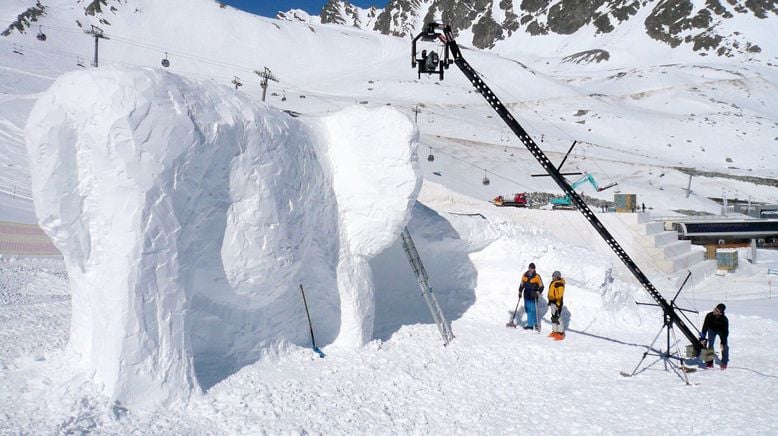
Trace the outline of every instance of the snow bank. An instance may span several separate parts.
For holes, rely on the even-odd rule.
[[[319,343],[362,344],[371,339],[374,308],[371,274],[367,261],[393,242],[406,220],[420,184],[411,157],[416,150],[413,124],[393,109],[352,109],[307,123],[243,97],[230,88],[190,81],[161,71],[106,69],[66,74],[41,96],[25,126],[36,211],[41,225],[65,257],[72,294],[70,345],[107,395],[125,404],[164,403],[189,397],[256,359],[263,348],[280,341],[307,345],[310,340],[299,287],[304,284]]]

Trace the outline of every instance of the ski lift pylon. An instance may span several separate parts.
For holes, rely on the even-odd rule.
[[[39,26],[39,30],[36,36],[36,38],[40,41],[46,41],[47,37],[42,31],[42,26]]]
[[[165,53],[165,57],[162,59],[161,64],[162,66],[166,68],[170,66],[170,63],[168,59],[168,55],[166,51]]]

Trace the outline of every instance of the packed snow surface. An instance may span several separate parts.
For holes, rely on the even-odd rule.
[[[282,342],[265,350],[260,358],[180,406],[166,408],[129,407],[114,403],[74,369],[62,346],[66,336],[68,286],[60,262],[6,259],[1,262],[5,306],[1,314],[13,331],[4,332],[6,342],[33,343],[20,350],[3,349],[0,402],[16,412],[0,414],[0,427],[15,432],[48,433],[86,432],[117,433],[359,433],[447,434],[459,432],[581,434],[624,434],[691,433],[774,434],[778,428],[771,406],[778,398],[778,356],[774,351],[774,333],[778,331],[776,295],[768,293],[765,265],[778,265],[778,256],[767,251],[759,264],[745,266],[726,283],[731,287],[748,286],[753,292],[741,300],[733,295],[710,301],[701,290],[684,293],[682,306],[700,309],[701,315],[689,314],[696,326],[718,301],[726,301],[732,331],[730,368],[698,371],[688,375],[691,386],[655,356],[648,356],[633,378],[621,377],[619,371],[632,372],[656,334],[655,350],[666,349],[660,310],[636,306],[633,299],[649,301],[645,294],[617,279],[609,286],[601,286],[603,270],[608,261],[584,249],[577,249],[538,230],[528,229],[507,211],[483,205],[464,209],[485,217],[448,213],[463,198],[429,182],[423,186],[418,202],[409,224],[441,305],[457,338],[444,348],[400,248],[394,245],[372,260],[376,286],[376,338],[361,348],[325,346],[323,360],[306,347]],[[545,303],[541,303],[542,334],[504,327],[515,306],[517,281],[528,260],[535,260],[545,281],[558,268],[567,280],[565,320],[568,338],[558,343],[545,336],[550,329]],[[305,325],[305,314],[298,313],[286,322]]]
[[[65,259],[0,257],[0,432],[14,434],[311,434],[435,434],[468,433],[523,434],[777,434],[778,326],[778,255],[761,248],[754,263],[741,248],[738,270],[689,283],[677,300],[697,328],[713,305],[725,301],[731,325],[731,366],[688,374],[690,385],[655,356],[648,356],[631,379],[618,374],[632,371],[656,336],[653,350],[666,349],[660,310],[634,303],[651,301],[577,212],[494,208],[487,200],[509,192],[561,192],[550,179],[530,177],[542,169],[454,66],[444,78],[418,77],[408,64],[409,41],[344,26],[271,20],[202,0],[112,2],[94,15],[84,15],[84,1],[45,0],[46,12],[29,28],[0,38],[0,220],[36,224],[33,190],[46,228],[64,251]],[[576,140],[565,169],[591,172],[601,184],[617,181],[620,192],[637,194],[655,219],[688,210],[720,214],[715,196],[777,203],[778,91],[772,21],[738,12],[730,23],[744,38],[766,34],[761,53],[738,57],[699,56],[684,45],[675,49],[651,40],[640,25],[611,34],[548,35],[501,42],[492,53],[464,48],[463,54],[555,164]],[[552,341],[545,302],[542,335],[503,327],[516,307],[518,278],[532,260],[546,283],[555,269],[567,280],[564,342]],[[406,222],[456,338],[444,348],[396,235]],[[678,277],[665,277],[625,224],[631,214],[610,214],[604,222],[667,299],[675,295]],[[563,57],[593,46],[607,48],[611,61],[584,65],[565,62]],[[101,26],[111,39],[100,41],[100,70],[59,77],[91,63],[94,47],[89,25]],[[1,31],[37,0],[0,1]],[[36,108],[37,127],[26,134],[51,155],[28,154],[24,126],[40,97],[52,104]],[[312,353],[299,284],[305,287],[316,339],[327,358]],[[280,82],[270,82],[265,107],[255,70],[270,67]],[[407,119],[417,120],[420,161],[413,163],[415,134]],[[165,57],[173,75],[147,71]],[[585,186],[584,193],[612,202],[614,190],[596,192]],[[699,169],[688,192],[689,175],[680,166]],[[49,36],[45,42],[35,39],[40,28]],[[425,179],[419,190],[416,167]]]

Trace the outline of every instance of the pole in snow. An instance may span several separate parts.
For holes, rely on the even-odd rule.
[[[689,178],[686,191],[686,198],[689,198],[691,191],[692,176],[690,173]]]
[[[312,344],[313,351],[317,353],[320,358],[324,358],[325,354],[321,350],[320,348],[316,346],[313,329],[306,298],[302,284],[300,284],[300,288],[302,296],[309,325],[310,333]]]

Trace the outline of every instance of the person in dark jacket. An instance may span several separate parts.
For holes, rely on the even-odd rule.
[[[716,335],[720,338],[721,355],[720,366],[722,370],[727,368],[729,357],[728,337],[729,331],[729,326],[728,319],[725,314],[726,307],[723,303],[719,303],[714,309],[706,315],[700,335],[700,341],[710,349],[714,348]],[[709,368],[713,367],[713,361],[710,361],[705,364]]]
[[[523,328],[528,329],[535,329],[539,331],[540,328],[537,313],[537,305],[539,297],[543,290],[544,286],[540,275],[536,273],[535,264],[530,262],[527,270],[522,276],[519,288],[519,298],[521,298],[523,292],[525,306],[525,310],[527,315],[527,325]]]

